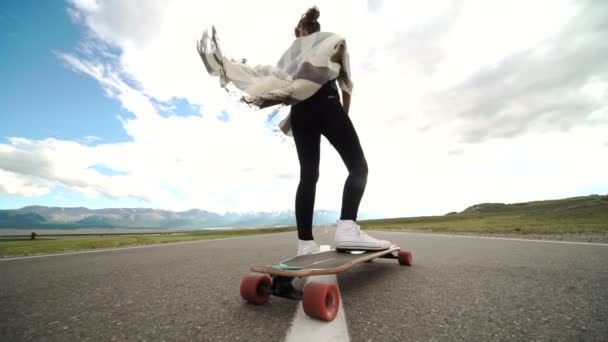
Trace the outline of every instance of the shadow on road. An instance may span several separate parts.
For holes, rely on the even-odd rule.
[[[394,282],[404,279],[398,273],[411,272],[412,268],[399,265],[396,260],[375,260],[371,263],[367,263],[356,266],[352,269],[338,275],[338,279],[340,290],[343,296],[355,295],[360,292],[365,291],[374,291],[385,286],[385,282]]]

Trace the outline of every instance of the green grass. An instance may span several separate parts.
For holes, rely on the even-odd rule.
[[[477,216],[459,217],[424,217],[413,219],[394,219],[365,221],[360,224],[365,229],[392,230],[407,229],[427,230],[437,232],[461,232],[484,233],[529,234],[574,234],[597,233],[608,233],[607,223],[596,220],[585,221],[579,220],[565,220],[542,218],[523,217],[516,215],[502,215],[482,214]]]
[[[289,228],[276,228],[202,232],[187,233],[131,235],[109,236],[65,237],[40,237],[35,240],[23,239],[0,239],[0,256],[6,256],[29,255],[66,252],[70,251],[87,250],[109,248],[166,243],[233,237],[262,234],[269,234],[290,231],[294,231],[293,227]]]
[[[568,199],[497,205],[488,204],[475,206],[457,214],[442,216],[407,218],[361,221],[363,229],[394,230],[402,230],[411,229],[438,232],[457,232],[503,234],[548,234],[552,235],[573,234],[608,234],[608,196],[599,196],[595,195]]]

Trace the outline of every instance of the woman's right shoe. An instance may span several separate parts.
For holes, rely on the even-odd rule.
[[[376,239],[368,235],[359,228],[361,227],[351,220],[339,220],[337,223],[337,228],[335,236],[335,248],[338,249],[365,250],[384,250],[390,248],[392,244],[390,241]]]

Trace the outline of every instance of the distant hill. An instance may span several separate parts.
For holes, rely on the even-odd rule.
[[[0,228],[23,229],[125,228],[170,229],[187,229],[233,227],[264,227],[280,225],[295,225],[295,216],[292,210],[268,212],[227,213],[223,215],[205,210],[195,209],[180,212],[165,210],[145,208],[91,209],[83,207],[64,208],[60,207],[30,206],[19,209],[11,210],[0,210]],[[440,230],[443,226],[452,226],[456,223],[467,229],[476,226],[483,227],[501,225],[507,227],[531,226],[549,223],[553,226],[584,227],[601,227],[608,226],[608,195],[592,195],[562,199],[507,204],[503,203],[484,203],[473,205],[460,212],[451,212],[443,216],[417,217],[361,221],[363,227],[373,225],[377,228],[406,227],[433,227]],[[333,224],[339,217],[339,212],[320,210],[314,213],[314,224]]]
[[[227,227],[253,227],[283,225],[295,225],[295,216],[292,210],[268,212],[227,213],[223,215],[217,213],[196,209],[180,212],[156,209],[142,208],[90,209],[83,207],[73,207],[67,208],[59,207],[29,206],[20,209],[10,210],[0,210],[0,228],[27,229],[34,229],[109,228],[147,228],[170,229],[181,229]],[[339,216],[338,212],[319,210],[314,213],[314,219],[317,224],[335,223]]]
[[[471,206],[456,215],[473,215],[481,213],[485,214],[500,213],[515,213],[529,215],[549,215],[555,217],[580,217],[595,213],[598,214],[608,214],[608,195],[592,195],[562,199],[526,202],[509,204],[499,203],[484,203]],[[454,215],[452,213],[447,215]]]
[[[5,210],[0,210],[0,227],[23,228],[27,228],[33,226],[37,226],[44,225],[46,221],[42,216],[32,212],[20,213],[15,211]]]
[[[394,229],[419,229],[438,232],[465,232],[488,233],[523,234],[595,234],[608,237],[608,195],[592,195],[562,199],[526,202],[509,204],[503,203],[484,203],[473,205],[460,212],[451,212],[441,216],[435,216],[400,218],[392,218],[377,220],[369,220],[360,223],[364,228],[389,230]]]

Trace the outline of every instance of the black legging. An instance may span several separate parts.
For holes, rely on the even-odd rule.
[[[349,171],[344,187],[342,201],[341,220],[356,220],[359,206],[367,183],[368,166],[356,132],[350,119],[342,107],[334,81],[323,86],[314,96],[291,107],[291,125],[300,164],[300,179],[296,194],[295,207],[298,236],[300,240],[313,240],[312,226],[316,187],[319,176],[320,148],[321,135],[325,136],[338,152]]]

